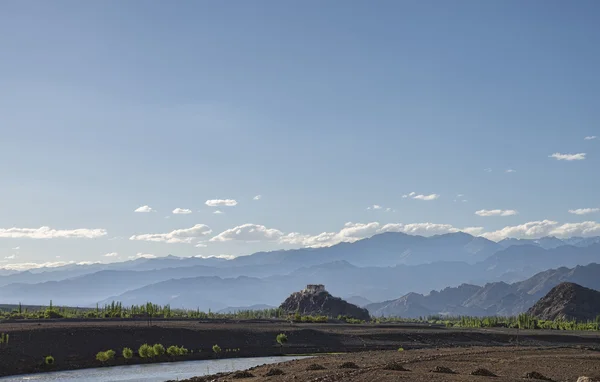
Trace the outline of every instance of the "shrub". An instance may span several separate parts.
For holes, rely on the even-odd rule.
[[[165,354],[165,349],[163,345],[161,344],[155,344],[153,347],[154,355],[157,356],[161,356]]]
[[[122,350],[122,354],[125,359],[131,359],[133,356],[133,352],[130,348],[126,347]]]
[[[398,350],[398,352],[403,352],[404,350],[404,348],[403,347],[399,347]]]
[[[108,355],[104,352],[101,351],[96,354],[96,360],[101,361],[99,362],[104,362],[108,361]]]
[[[177,346],[172,345],[167,348],[166,353],[170,356],[175,356],[179,355],[179,347]]]
[[[314,363],[310,365],[307,368],[308,371],[325,370],[325,367],[319,364]]]
[[[55,363],[55,359],[51,355],[44,357],[44,361],[45,365],[49,366],[53,366]]]
[[[344,362],[339,366],[340,368],[355,369],[359,369],[359,367],[356,363],[352,362]]]
[[[277,335],[276,339],[277,343],[278,343],[282,346],[286,343],[288,342],[288,338],[286,334],[281,333]]]
[[[222,350],[219,345],[215,344],[216,345],[213,345],[212,349],[214,353],[218,355]]]
[[[97,360],[102,362],[106,362],[111,359],[113,359],[115,355],[115,351],[113,350],[108,350],[106,351],[97,353],[96,358]]]
[[[151,346],[147,344],[144,344],[140,346],[138,350],[138,353],[141,358],[150,358],[154,357],[155,353],[154,352],[154,348]]]

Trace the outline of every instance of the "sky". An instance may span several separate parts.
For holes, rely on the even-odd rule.
[[[0,2],[0,221],[0,268],[20,269],[69,263],[122,261],[143,256],[238,256],[268,250],[331,245],[389,231],[428,235],[462,231],[492,239],[585,236],[600,235],[600,106],[600,4],[596,1],[376,1],[175,1],[52,1],[8,0]]]

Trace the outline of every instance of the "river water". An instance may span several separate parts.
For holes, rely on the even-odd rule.
[[[304,358],[306,357],[279,356],[277,357],[263,357],[192,361],[121,366],[42,373],[15,376],[0,378],[0,382],[18,382],[27,381],[44,382],[48,381],[57,382],[74,382],[78,381],[93,382],[117,382],[121,381],[136,382],[163,382],[169,380],[180,380],[197,376],[208,375],[223,372],[228,372],[247,369],[259,365],[276,363]]]

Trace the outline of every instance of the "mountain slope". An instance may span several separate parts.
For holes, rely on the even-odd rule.
[[[366,307],[373,316],[386,316],[415,317],[439,314],[456,315],[471,315],[475,316],[494,315],[512,316],[526,311],[539,299],[558,284],[566,281],[576,283],[592,289],[600,289],[600,265],[595,263],[585,266],[578,266],[570,269],[565,267],[541,272],[524,281],[509,284],[502,282],[489,283],[481,287],[472,285],[463,285],[452,288],[447,288],[439,292],[433,291],[426,295],[410,293],[394,300],[367,305]]]
[[[596,290],[590,289],[574,283],[567,282],[563,282],[553,288],[533,306],[528,310],[528,314],[540,319],[547,320],[563,319],[564,320],[591,321],[600,316],[600,292]]]

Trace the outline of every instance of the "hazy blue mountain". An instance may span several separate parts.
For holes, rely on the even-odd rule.
[[[343,299],[349,303],[353,304],[360,307],[363,307],[372,303],[373,302],[361,296],[352,296]]]
[[[140,304],[150,301],[157,304],[169,304],[174,308],[180,308],[218,311],[231,306],[246,306],[262,304],[266,301],[283,301],[294,289],[274,288],[273,285],[261,279],[241,276],[236,278],[202,277],[186,278],[174,280],[169,280],[149,285],[123,293],[117,296],[110,297],[100,303],[108,303],[113,300],[120,301],[125,305]]]
[[[233,260],[167,257],[158,259],[140,259],[121,263],[81,266],[74,265],[37,273],[26,272],[0,277],[0,303],[47,304],[51,298],[55,304],[88,306],[113,296],[118,296],[133,290],[145,291],[144,287],[168,280],[214,276],[228,280],[243,276],[261,279],[270,288],[282,288],[288,291],[299,290],[309,283],[324,283],[333,294],[341,296],[360,296],[371,301],[392,300],[409,292],[422,293],[467,284],[481,285],[501,281],[512,283],[526,279],[543,270],[564,266],[571,267],[596,261],[600,258],[600,243],[584,247],[566,245],[546,250],[536,245],[516,245],[497,251],[500,246],[487,240],[464,234],[441,235],[428,238],[403,234],[389,233],[352,243],[343,243],[333,247],[259,253]],[[466,258],[483,256],[483,260],[473,264],[465,261],[430,261],[437,258],[452,258],[455,252]],[[281,302],[269,299],[256,299],[256,303],[276,305]],[[138,297],[137,303],[146,303],[153,295],[144,293]],[[221,307],[251,305],[248,301],[238,304],[228,303]],[[238,296],[252,298],[246,290],[239,290]],[[465,305],[455,305],[455,309],[470,308],[479,304]],[[403,260],[409,264],[379,265]],[[417,257],[425,263],[410,264]],[[189,291],[179,291],[185,298]],[[492,255],[483,255],[494,250]]]
[[[537,246],[546,249],[552,249],[567,245],[581,247],[586,247],[590,245],[600,243],[600,236],[586,238],[580,237],[573,237],[564,239],[560,239],[552,236],[549,236],[538,239],[524,239],[506,238],[497,243],[504,248],[507,248],[511,246],[528,245]]]
[[[463,284],[457,287],[446,288],[438,292],[433,291],[426,295],[415,293],[409,293],[397,299],[365,306],[373,316],[388,316],[415,317],[439,314],[480,316],[491,315],[509,316],[525,312],[554,287],[563,282],[572,282],[588,288],[600,290],[600,264],[593,263],[585,266],[577,266],[573,268],[562,267],[541,272],[524,281],[510,284],[502,282],[489,283],[481,286]]]

